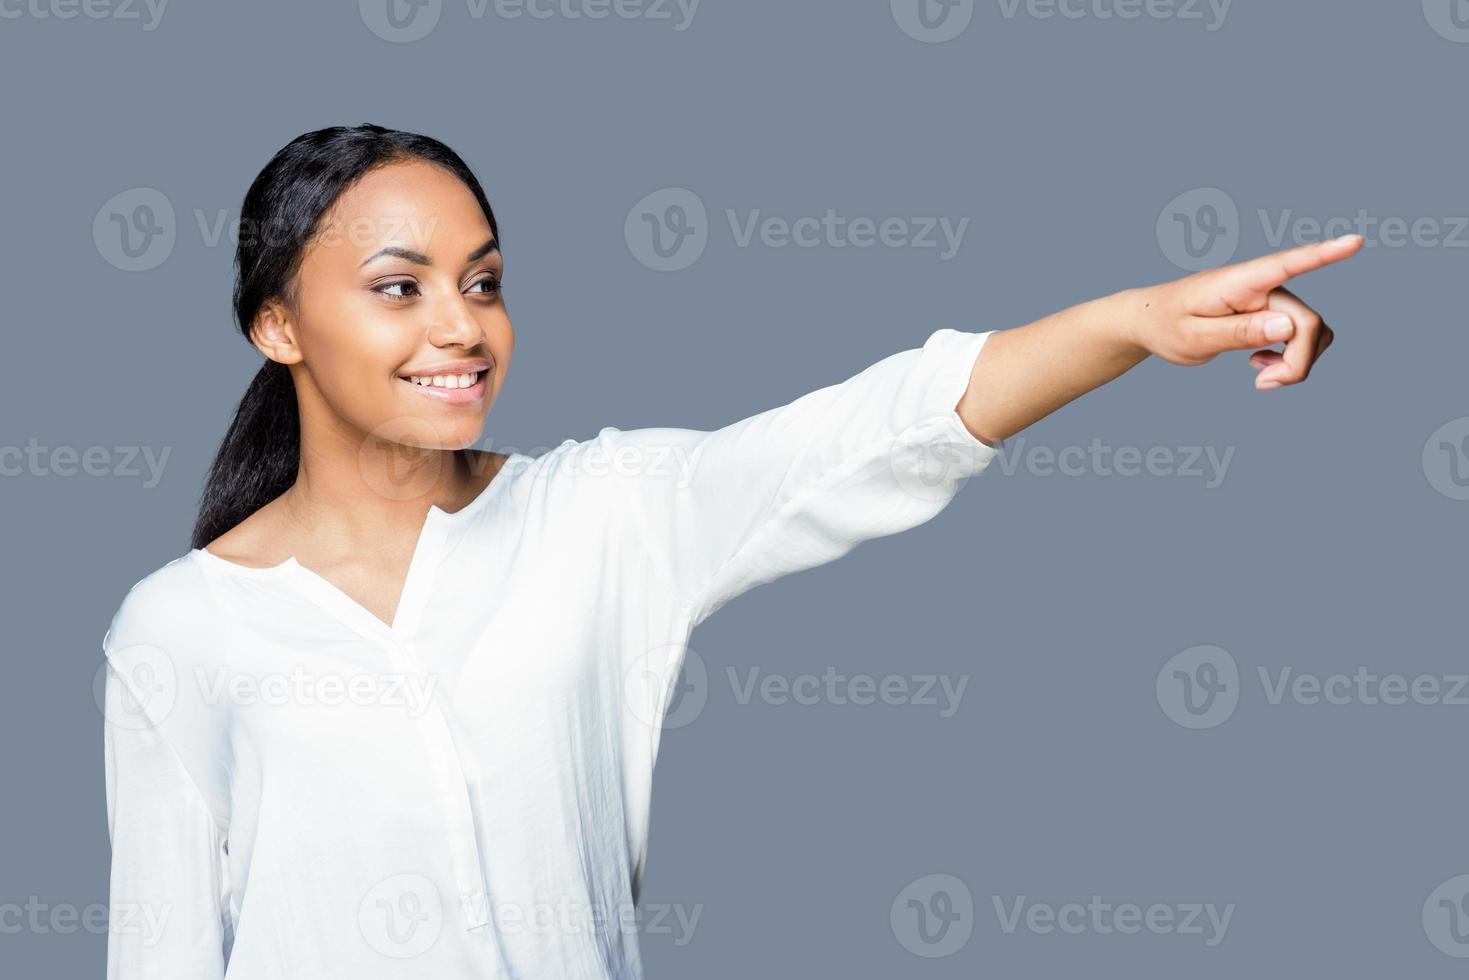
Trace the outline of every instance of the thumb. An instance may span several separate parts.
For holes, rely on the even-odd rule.
[[[1289,314],[1267,309],[1256,312],[1218,317],[1199,318],[1197,322],[1210,348],[1216,352],[1237,349],[1257,348],[1288,340],[1295,333],[1295,325]]]

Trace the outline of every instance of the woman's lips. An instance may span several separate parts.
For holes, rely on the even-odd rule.
[[[475,403],[484,396],[488,374],[487,370],[478,373],[472,386],[459,388],[436,387],[429,385],[422,385],[400,377],[400,381],[425,397],[431,398],[443,403],[458,405]]]

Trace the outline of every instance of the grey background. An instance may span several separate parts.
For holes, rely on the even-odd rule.
[[[1237,207],[1238,260],[1273,248],[1257,215],[1369,216],[1450,223],[1466,214],[1462,101],[1469,61],[1444,4],[1235,1],[1221,26],[1175,17],[1045,17],[979,2],[965,31],[946,43],[922,43],[901,31],[888,3],[703,2],[686,31],[667,20],[473,17],[463,0],[444,0],[437,28],[412,44],[380,39],[353,3],[171,4],[153,30],[115,14],[59,20],[41,0],[0,19],[6,354],[0,444],[76,447],[169,449],[163,476],[22,473],[4,476],[6,680],[1,686],[0,975],[100,976],[105,934],[16,925],[26,901],[81,908],[108,900],[101,719],[90,692],[106,623],[131,584],[184,551],[202,476],[258,359],[229,322],[232,243],[207,244],[195,214],[234,216],[248,182],[276,149],[306,129],[368,121],[429,133],[454,146],[479,172],[501,224],[518,354],[481,445],[535,452],[608,425],[716,427],[837,381],[941,328],[1010,328],[1095,295],[1184,275],[1155,229],[1169,201],[1195,188],[1220,188]],[[1437,949],[1420,917],[1430,892],[1469,869],[1463,751],[1467,706],[1268,703],[1256,669],[1444,676],[1467,670],[1462,606],[1466,503],[1448,493],[1429,435],[1466,415],[1463,230],[1458,243],[1374,244],[1348,264],[1295,282],[1339,336],[1306,385],[1257,393],[1243,352],[1191,370],[1151,361],[1014,437],[1011,446],[1234,447],[1225,480],[988,470],[932,522],[742,597],[697,630],[692,645],[709,668],[708,705],[662,741],[644,901],[701,908],[691,940],[650,931],[642,943],[649,976],[1052,977],[1083,971],[1121,976],[1459,976],[1465,964]],[[765,214],[971,219],[957,257],[922,248],[737,247],[724,209]],[[992,901],[1085,902],[1095,893],[1110,902],[1235,904],[1227,935],[1005,933]],[[818,675],[829,666],[847,673],[969,676],[954,716],[918,704],[739,704],[724,670]],[[667,186],[692,189],[709,209],[709,247],[689,269],[659,274],[638,262],[622,231],[636,201]],[[1188,731],[1163,712],[1154,684],[1169,657],[1198,643],[1223,646],[1240,666],[1239,707],[1218,727]],[[176,210],[174,250],[149,272],[122,272],[93,241],[92,222],[115,193],[157,188]],[[951,956],[919,957],[889,915],[905,886],[938,872],[959,877],[973,894],[972,937]]]

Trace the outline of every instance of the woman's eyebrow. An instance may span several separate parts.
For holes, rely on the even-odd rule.
[[[431,260],[423,253],[397,246],[390,246],[382,249],[370,256],[361,263],[359,268],[383,256],[395,256],[425,266],[432,266]],[[474,262],[488,254],[499,250],[496,240],[492,238],[469,254],[465,261]]]
[[[465,261],[471,263],[476,261],[488,254],[492,252],[498,252],[499,248],[496,240],[492,238],[468,255]]]

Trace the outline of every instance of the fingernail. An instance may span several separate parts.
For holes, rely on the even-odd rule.
[[[1270,390],[1281,387],[1281,383],[1278,381],[1262,381],[1257,383],[1257,388],[1260,390]]]
[[[1272,341],[1284,340],[1290,333],[1293,325],[1291,319],[1284,315],[1275,315],[1265,320],[1265,336]]]

